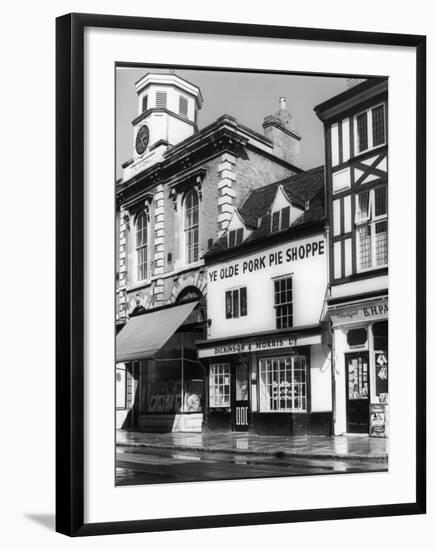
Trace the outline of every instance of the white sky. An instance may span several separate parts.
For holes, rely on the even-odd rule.
[[[201,90],[204,102],[198,117],[199,130],[208,125],[224,114],[232,115],[241,123],[263,135],[262,123],[265,116],[276,113],[279,108],[279,97],[286,96],[287,108],[293,117],[293,125],[302,137],[301,148],[302,168],[309,169],[324,163],[324,152],[323,126],[313,110],[316,105],[345,90],[346,78],[235,72],[203,70],[186,70],[174,69],[175,74],[198,86]],[[132,157],[133,129],[131,122],[137,115],[137,97],[134,83],[147,73],[169,72],[171,68],[159,69],[145,67],[143,68],[117,68],[116,73],[116,178],[122,175],[121,164]]]

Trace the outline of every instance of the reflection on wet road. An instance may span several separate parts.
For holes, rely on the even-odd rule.
[[[342,473],[347,473],[387,471],[387,464],[379,462],[354,460],[324,459],[314,459],[283,456],[218,452],[206,452],[157,449],[153,448],[129,447],[117,447],[116,485],[123,485],[182,482],[193,481],[204,481],[287,476],[316,475]]]

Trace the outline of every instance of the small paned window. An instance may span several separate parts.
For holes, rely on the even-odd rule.
[[[167,106],[167,92],[163,91],[157,91],[156,94],[156,107],[161,108],[166,108]]]
[[[210,407],[230,407],[230,365],[227,363],[221,363],[219,364],[214,364],[210,365],[209,388],[209,403]]]
[[[384,110],[384,106],[380,105],[372,110],[372,126],[373,142],[373,146],[375,147],[384,143],[385,141],[385,129]]]
[[[358,252],[358,258],[357,266],[359,271],[384,266],[388,263],[388,232],[387,209],[387,186],[383,185],[364,192],[358,193],[356,201],[356,225]]]
[[[279,357],[262,359],[259,361],[260,381],[260,410],[263,412],[282,412],[307,411],[307,384],[306,373],[307,369],[306,358],[303,356],[285,356]]]
[[[293,311],[292,288],[292,277],[286,277],[284,278],[274,280],[274,305],[276,313],[276,328],[278,329],[289,328],[293,326]]]
[[[356,131],[356,143],[357,153],[360,153],[384,144],[386,141],[386,131],[385,108],[384,104],[380,104],[359,114],[355,117]]]
[[[225,296],[225,303],[226,319],[237,318],[247,316],[247,287],[242,287],[240,288],[226,291]]]
[[[184,96],[179,96],[179,114],[184,117],[187,117],[188,115],[188,102],[187,98],[183,97]]]
[[[358,145],[358,151],[360,152],[368,149],[368,133],[367,116],[367,112],[357,115],[357,123]]]

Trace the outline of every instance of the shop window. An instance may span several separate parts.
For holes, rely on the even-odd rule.
[[[242,287],[240,288],[226,291],[225,296],[225,300],[226,318],[237,318],[242,317],[247,315],[247,287]]]
[[[199,257],[199,200],[198,195],[195,189],[191,189],[186,195],[184,199],[184,227],[186,256],[186,262],[189,264],[198,261]]]
[[[126,382],[127,376],[125,367],[116,367],[116,409],[125,409],[127,405],[127,386]]]
[[[307,410],[307,401],[306,358],[303,356],[287,356],[282,357],[263,359],[259,360],[260,378],[260,408],[261,412],[303,412]]]
[[[377,400],[381,403],[385,403],[388,402],[388,370],[389,366],[388,355],[388,321],[375,323],[372,328],[374,341],[375,359],[375,392]]]
[[[229,231],[228,236],[228,248],[233,248],[231,247],[237,246],[242,243],[243,239],[243,228],[237,228],[239,229]]]
[[[363,328],[359,328],[355,329],[352,329],[347,332],[347,342],[350,347],[360,347],[365,345],[367,341],[367,329]]]
[[[351,358],[348,364],[348,400],[364,400],[368,399],[369,395],[368,362],[367,354]]]
[[[387,205],[387,186],[382,186],[357,194],[356,201],[356,220],[358,253],[357,264],[359,271],[366,270],[387,265],[388,260]]]
[[[278,329],[289,328],[293,326],[293,314],[292,291],[292,277],[286,277],[284,278],[274,280],[274,305],[276,313],[276,328]]]
[[[288,228],[290,224],[290,205],[272,213],[271,224],[271,229],[272,233],[276,232],[281,231]]]
[[[137,269],[137,280],[140,281],[147,279],[148,249],[148,222],[146,213],[142,211],[137,218],[136,223],[136,247]]]
[[[365,111],[359,114],[355,117],[355,122],[356,142],[357,152],[361,153],[379,146],[385,144],[386,140],[385,106],[382,104]]]
[[[230,407],[230,365],[227,363],[216,364],[210,365],[209,388],[209,401],[210,407]]]

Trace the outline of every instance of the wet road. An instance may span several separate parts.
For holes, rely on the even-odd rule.
[[[387,463],[368,461],[296,458],[284,456],[262,455],[250,455],[215,452],[203,452],[184,450],[168,450],[152,448],[126,447],[117,447],[116,485],[124,485],[183,482],[192,481],[204,481],[289,476],[313,475],[383,471],[387,471]]]

